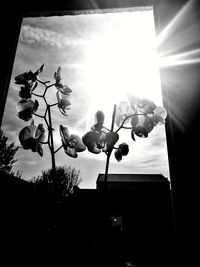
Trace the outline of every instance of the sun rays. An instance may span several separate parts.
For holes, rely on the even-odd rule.
[[[161,75],[162,87],[169,97],[167,101],[171,119],[172,119],[179,128],[183,131],[185,131],[190,123],[191,118],[195,111],[195,107],[199,98],[199,94],[197,90],[199,81],[199,75],[197,66],[200,62],[200,50],[199,43],[200,39],[199,30],[199,18],[196,11],[197,7],[196,5],[197,1],[195,0],[190,0],[184,5],[169,23],[165,27],[157,37],[157,48],[159,52],[158,57],[160,71]]]

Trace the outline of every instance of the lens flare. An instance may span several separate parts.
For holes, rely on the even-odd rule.
[[[191,64],[199,63],[200,61],[200,48],[198,49],[196,49],[182,53],[169,56],[164,57],[160,56],[159,61],[159,65],[161,68],[166,67],[178,65]]]
[[[159,63],[162,85],[163,90],[167,91],[169,108],[171,119],[179,126],[182,131],[185,131],[190,124],[192,118],[196,111],[198,104],[197,102],[199,98],[199,84],[200,80],[197,66],[200,62],[200,51],[199,44],[200,40],[199,29],[199,17],[197,13],[198,8],[196,0],[191,0],[186,3],[157,37],[157,48],[159,52]]]

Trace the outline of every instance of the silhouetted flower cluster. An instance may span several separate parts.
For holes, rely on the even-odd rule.
[[[165,119],[167,115],[166,111],[163,107],[157,106],[151,101],[147,99],[143,98],[138,98],[133,95],[129,95],[129,103],[125,101],[120,103],[119,104],[116,111],[116,117],[115,121],[117,125],[121,128],[126,124],[130,123],[131,125],[131,136],[134,141],[135,139],[134,135],[145,138],[149,136],[148,135],[158,123],[165,123]]]
[[[54,74],[55,84],[47,85],[50,81],[43,82],[38,79],[38,75],[43,71],[44,64],[35,72],[30,71],[21,74],[15,77],[15,83],[21,86],[19,93],[21,100],[17,103],[18,115],[19,118],[25,121],[32,119],[31,124],[23,128],[19,134],[19,139],[21,144],[24,149],[29,149],[34,152],[38,152],[41,157],[43,155],[42,144],[48,144],[52,157],[52,167],[55,160],[53,155],[62,147],[67,155],[74,158],[78,158],[78,153],[85,151],[87,147],[89,152],[96,154],[103,152],[107,155],[106,171],[108,169],[109,159],[113,150],[115,150],[114,154],[117,161],[121,161],[123,156],[129,155],[129,146],[127,143],[123,142],[118,145],[116,145],[119,139],[119,131],[122,129],[130,129],[130,135],[133,140],[136,141],[135,136],[142,138],[147,138],[149,134],[157,124],[163,124],[167,115],[166,110],[162,107],[158,106],[150,100],[145,98],[139,98],[132,94],[128,94],[128,101],[123,101],[114,107],[111,128],[109,129],[104,125],[105,115],[103,111],[99,110],[94,115],[94,122],[89,131],[82,136],[82,138],[75,134],[69,134],[69,130],[66,126],[60,125],[61,147],[54,151],[53,140],[53,130],[51,119],[51,107],[56,105],[63,115],[67,116],[67,110],[69,110],[71,106],[70,98],[72,91],[67,85],[62,83],[61,67],[60,66]],[[55,85],[56,91],[57,103],[48,103],[46,96],[47,89]],[[43,98],[46,105],[46,109],[43,116],[36,114],[39,106],[38,100],[32,100],[32,96]],[[48,131],[48,140],[44,143],[45,135],[45,130],[43,125],[41,122],[38,126],[34,125],[33,115],[43,118],[46,124]],[[45,87],[44,94],[35,94],[34,90],[35,90],[39,83]],[[113,129],[117,126],[116,130]]]
[[[20,74],[15,77],[15,83],[22,86],[20,87],[19,96],[22,99],[18,102],[17,106],[18,114],[19,118],[25,121],[29,121],[32,117],[32,116],[37,110],[39,106],[39,103],[36,99],[35,101],[31,100],[32,94],[33,90],[34,91],[38,84],[37,80],[37,76],[43,71],[44,64],[34,73],[31,71]]]
[[[126,129],[131,129],[131,137],[135,142],[135,134],[139,137],[148,137],[148,135],[158,123],[165,123],[165,119],[167,115],[166,110],[162,107],[158,107],[151,101],[147,99],[143,98],[138,98],[133,95],[128,95],[129,102],[125,101],[119,103],[115,110],[114,121],[118,128],[116,131],[110,130],[104,126],[104,122],[105,116],[103,111],[97,111],[95,115],[95,123],[91,128],[82,138],[83,142],[89,151],[96,154],[100,153],[102,151],[106,153],[111,153],[114,148],[115,152],[115,157],[117,161],[121,161],[122,157],[127,155],[129,152],[129,148],[128,144],[124,142],[115,147],[119,137],[118,131],[123,128]],[[125,124],[129,124],[130,126],[126,128]]]

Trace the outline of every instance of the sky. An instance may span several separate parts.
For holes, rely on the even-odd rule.
[[[70,134],[77,134],[81,137],[89,130],[93,123],[94,115],[98,109],[105,113],[105,126],[110,128],[113,106],[121,101],[128,101],[126,92],[131,92],[141,97],[149,98],[159,106],[163,106],[158,65],[157,60],[153,12],[150,8],[145,10],[126,10],[122,12],[112,12],[45,17],[24,18],[22,24],[18,42],[2,124],[2,128],[10,142],[14,141],[16,145],[20,145],[18,137],[19,131],[30,123],[22,120],[17,117],[16,103],[20,100],[18,94],[20,87],[14,83],[14,77],[19,74],[30,70],[35,71],[44,63],[44,70],[39,76],[40,80],[54,82],[54,73],[60,65],[62,70],[63,83],[68,85],[72,90],[70,100],[72,104],[67,117],[62,115],[56,106],[52,108],[52,117],[54,132],[54,139],[55,149],[59,148],[61,144],[59,129],[60,124],[68,127]],[[132,141],[130,130],[123,129],[119,131],[120,138],[118,143],[125,142],[129,143],[129,154],[118,163],[112,154],[108,173],[160,173],[169,178],[169,170],[166,139],[165,126],[156,126],[147,139],[136,137],[136,142]],[[78,158],[69,158],[61,148],[56,154],[56,166],[71,166],[79,170],[82,178],[81,188],[96,188],[96,180],[99,173],[104,173],[106,161],[106,156],[103,152],[97,155],[91,153],[87,150],[79,154]],[[22,178],[28,180],[40,175],[42,171],[51,167],[51,159],[48,146],[43,145],[44,154],[42,158],[36,153],[20,148],[16,155],[17,160],[12,171],[22,173]],[[49,103],[56,103],[56,87],[51,87],[47,94]],[[39,99],[40,104],[37,113],[42,115],[44,110],[44,103]],[[40,93],[45,88],[39,85],[35,92]],[[34,117],[35,124],[41,123],[42,118]],[[33,95],[32,100],[37,99]]]

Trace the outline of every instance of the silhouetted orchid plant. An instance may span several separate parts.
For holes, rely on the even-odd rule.
[[[19,96],[21,99],[17,104],[18,117],[26,122],[31,120],[30,125],[25,127],[20,131],[19,136],[19,140],[21,144],[23,149],[29,149],[33,152],[38,152],[40,156],[43,156],[42,144],[48,144],[51,153],[52,161],[52,168],[55,169],[55,153],[62,147],[64,148],[66,154],[72,157],[76,157],[77,156],[76,152],[84,151],[85,146],[80,144],[81,140],[78,136],[72,135],[67,138],[66,127],[61,127],[60,131],[62,134],[61,136],[62,146],[56,150],[54,148],[53,131],[51,115],[51,107],[57,106],[61,113],[65,116],[67,116],[67,110],[69,110],[71,105],[69,98],[72,92],[72,91],[67,85],[63,85],[62,81],[61,70],[61,66],[54,74],[55,83],[49,85],[49,81],[44,82],[38,79],[38,75],[43,71],[44,64],[35,72],[30,71],[22,73],[15,77],[15,84],[21,85],[19,93]],[[55,92],[57,99],[57,103],[49,103],[47,97],[47,91],[54,86],[58,90]],[[46,142],[45,140],[45,130],[42,123],[36,127],[34,123],[34,116],[39,117],[45,121],[48,131],[48,137]],[[46,107],[43,116],[36,113],[39,107],[39,103],[37,99],[33,100],[32,101],[32,97],[36,97],[44,100]],[[35,90],[40,83],[44,88],[43,94],[36,94]]]
[[[165,123],[165,119],[167,115],[166,110],[162,107],[158,107],[151,101],[147,99],[142,98],[138,98],[132,94],[128,96],[129,103],[125,101],[119,103],[117,107],[115,104],[113,112],[111,128],[110,130],[103,125],[105,117],[103,111],[97,111],[95,115],[95,122],[90,131],[85,134],[82,139],[85,145],[90,152],[97,154],[101,152],[106,152],[107,158],[105,173],[105,181],[107,181],[107,177],[109,165],[109,161],[112,151],[115,150],[114,154],[117,161],[121,161],[123,156],[126,156],[129,152],[129,148],[128,144],[124,142],[120,144],[116,147],[115,146],[119,138],[119,134],[118,133],[120,129],[131,129],[131,138],[136,142],[135,136],[146,138],[148,137],[148,135],[158,123]],[[119,127],[114,131],[114,124],[115,124]]]
[[[109,162],[112,151],[115,150],[114,155],[117,161],[121,161],[123,157],[129,153],[129,147],[127,143],[123,142],[115,146],[119,139],[119,131],[122,129],[130,129],[130,135],[133,141],[136,141],[135,135],[141,138],[147,138],[149,134],[157,124],[164,124],[167,113],[163,107],[157,106],[150,100],[143,98],[139,98],[131,94],[128,95],[128,101],[124,101],[114,106],[111,125],[110,129],[104,126],[105,115],[103,111],[97,111],[94,117],[94,123],[88,132],[81,138],[75,134],[69,134],[69,130],[66,126],[60,125],[61,146],[56,151],[54,147],[53,132],[51,116],[51,107],[57,106],[63,116],[67,116],[67,112],[71,106],[69,99],[72,91],[67,85],[62,85],[61,66],[54,74],[55,83],[49,85],[49,81],[44,82],[38,79],[38,75],[43,71],[44,64],[35,72],[29,71],[15,77],[15,83],[21,86],[19,94],[21,100],[17,103],[18,117],[26,122],[31,120],[31,124],[23,128],[19,134],[19,141],[24,149],[29,149],[43,157],[43,153],[42,144],[48,144],[51,153],[52,161],[52,169],[55,169],[55,154],[63,147],[65,154],[74,158],[78,158],[78,153],[83,152],[87,148],[89,152],[96,154],[103,152],[106,154],[107,158],[105,172],[105,183],[107,180]],[[56,94],[57,102],[52,104],[48,103],[46,96],[48,89],[53,86],[57,89]],[[32,100],[33,96],[44,99],[46,106],[43,116],[36,113],[39,106],[38,100]],[[37,126],[34,123],[33,115],[39,117],[45,121],[48,131],[48,137],[45,142],[45,130],[42,123]],[[39,83],[44,87],[44,94],[36,94],[34,91]],[[114,126],[118,127],[114,131]]]

